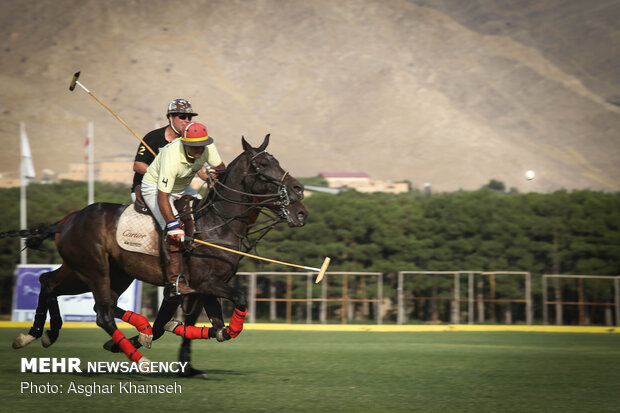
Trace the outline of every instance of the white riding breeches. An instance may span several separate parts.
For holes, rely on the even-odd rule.
[[[143,181],[141,185],[141,193],[146,204],[162,229],[165,229],[166,222],[161,212],[157,201],[158,195],[158,190],[156,185],[149,184]],[[182,192],[173,192],[169,194],[168,200],[172,209],[173,214],[177,217],[178,212],[174,206],[174,201],[175,201],[185,195],[197,196],[200,197],[195,189],[189,186]]]

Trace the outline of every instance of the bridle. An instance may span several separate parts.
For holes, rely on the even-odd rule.
[[[287,208],[291,203],[289,189],[284,182],[289,173],[285,170],[281,177],[276,178],[264,172],[255,159],[262,154],[269,154],[264,150],[253,154],[245,153],[248,165],[247,169],[243,173],[242,185],[244,190],[234,188],[226,184],[224,179],[216,179],[209,176],[209,184],[212,194],[197,205],[193,212],[196,221],[210,209],[222,219],[221,223],[208,229],[202,228],[203,231],[211,232],[228,225],[246,215],[251,210],[258,208],[258,213],[267,216],[267,221],[256,222],[254,228],[245,236],[237,235],[248,251],[255,248],[259,241],[273,228],[280,222],[288,221],[290,213]],[[247,206],[247,210],[237,216],[227,217],[216,206],[215,199],[233,204]],[[266,193],[258,194],[251,191],[251,184],[245,180],[251,176],[265,183],[275,185],[276,191],[272,193]],[[248,197],[250,201],[231,199],[231,193]],[[256,240],[250,240],[250,236],[256,236]],[[231,173],[227,170],[224,174]]]
[[[286,207],[291,204],[289,193],[289,188],[284,183],[286,176],[289,175],[288,171],[284,171],[283,175],[279,179],[270,176],[262,172],[261,167],[256,162],[256,158],[262,154],[270,155],[264,150],[255,154],[248,159],[249,163],[255,170],[254,174],[249,174],[247,170],[245,176],[255,175],[260,180],[264,182],[276,185],[277,189],[277,194],[266,194],[265,197],[277,198],[278,200],[274,203],[278,208],[279,214],[282,219],[287,219],[289,212]]]
[[[213,195],[209,203],[206,198],[194,212],[197,220],[213,203],[213,199],[216,196],[223,201],[238,205],[244,205],[251,209],[264,207],[268,207],[276,212],[281,221],[287,221],[290,213],[287,208],[291,203],[290,190],[284,182],[287,176],[291,176],[288,171],[284,171],[281,177],[276,178],[264,172],[260,166],[256,162],[257,157],[263,154],[269,154],[263,150],[254,154],[244,153],[248,163],[248,167],[243,173],[243,181],[242,179],[243,190],[233,188],[225,183],[223,179],[215,179],[209,176],[209,185],[212,189]],[[246,180],[249,177],[253,177],[265,183],[275,185],[276,191],[272,193],[262,193],[260,194],[252,192],[250,185]],[[232,193],[250,198],[251,201],[246,201],[233,199],[226,193]],[[237,217],[229,219],[232,220]]]
[[[289,188],[283,183],[289,174],[286,170],[280,178],[275,178],[263,172],[261,167],[256,162],[256,158],[262,154],[268,154],[265,150],[250,156],[246,154],[248,164],[255,171],[250,173],[249,168],[243,174],[243,190],[236,189],[229,186],[220,180],[214,179],[210,182],[214,192],[221,199],[234,204],[241,205],[246,205],[253,208],[260,207],[277,207],[278,213],[281,219],[286,220],[288,219],[289,212],[287,208],[291,203],[289,192]],[[276,192],[272,193],[264,193],[259,194],[251,192],[246,181],[247,177],[255,177],[259,180],[265,183],[276,185]],[[224,194],[222,189],[240,195],[248,197],[253,201],[247,202],[231,199]],[[255,200],[260,199],[260,201]]]

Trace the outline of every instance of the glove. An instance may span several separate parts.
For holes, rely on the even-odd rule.
[[[211,165],[205,164],[204,171],[205,173],[215,179],[216,179],[220,176],[219,175],[215,169]]]
[[[178,242],[183,242],[184,240],[185,234],[183,230],[180,225],[179,221],[176,219],[166,222],[167,235],[172,239]]]

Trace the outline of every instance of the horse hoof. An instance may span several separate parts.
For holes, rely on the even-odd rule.
[[[231,338],[226,336],[228,335],[223,334],[225,333],[225,328],[221,328],[217,330],[216,334],[216,338],[218,342],[222,342],[227,340]]]
[[[22,348],[26,346],[36,339],[35,337],[29,334],[26,335],[22,333],[21,333],[13,339],[12,348],[14,349],[18,349]]]
[[[104,343],[103,347],[104,349],[113,353],[118,353],[120,352],[120,348],[119,347],[113,339],[111,339]]]
[[[140,373],[140,374],[147,375],[145,374],[150,374],[150,365],[151,361],[143,355],[138,361],[138,369]]]
[[[172,320],[165,324],[164,329],[166,331],[175,333],[174,332],[174,330],[179,326],[184,324],[181,321],[177,320]]]
[[[153,336],[154,335],[150,334],[139,333],[139,337],[138,340],[140,344],[148,349],[150,349],[152,345]]]
[[[42,334],[41,341],[43,347],[46,348],[50,347],[54,342],[50,337],[47,330]]]

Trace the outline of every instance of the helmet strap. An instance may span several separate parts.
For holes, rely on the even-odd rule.
[[[172,121],[170,116],[168,117],[169,121],[169,125],[175,133],[179,136],[181,136],[181,133],[175,129],[175,128]]]

